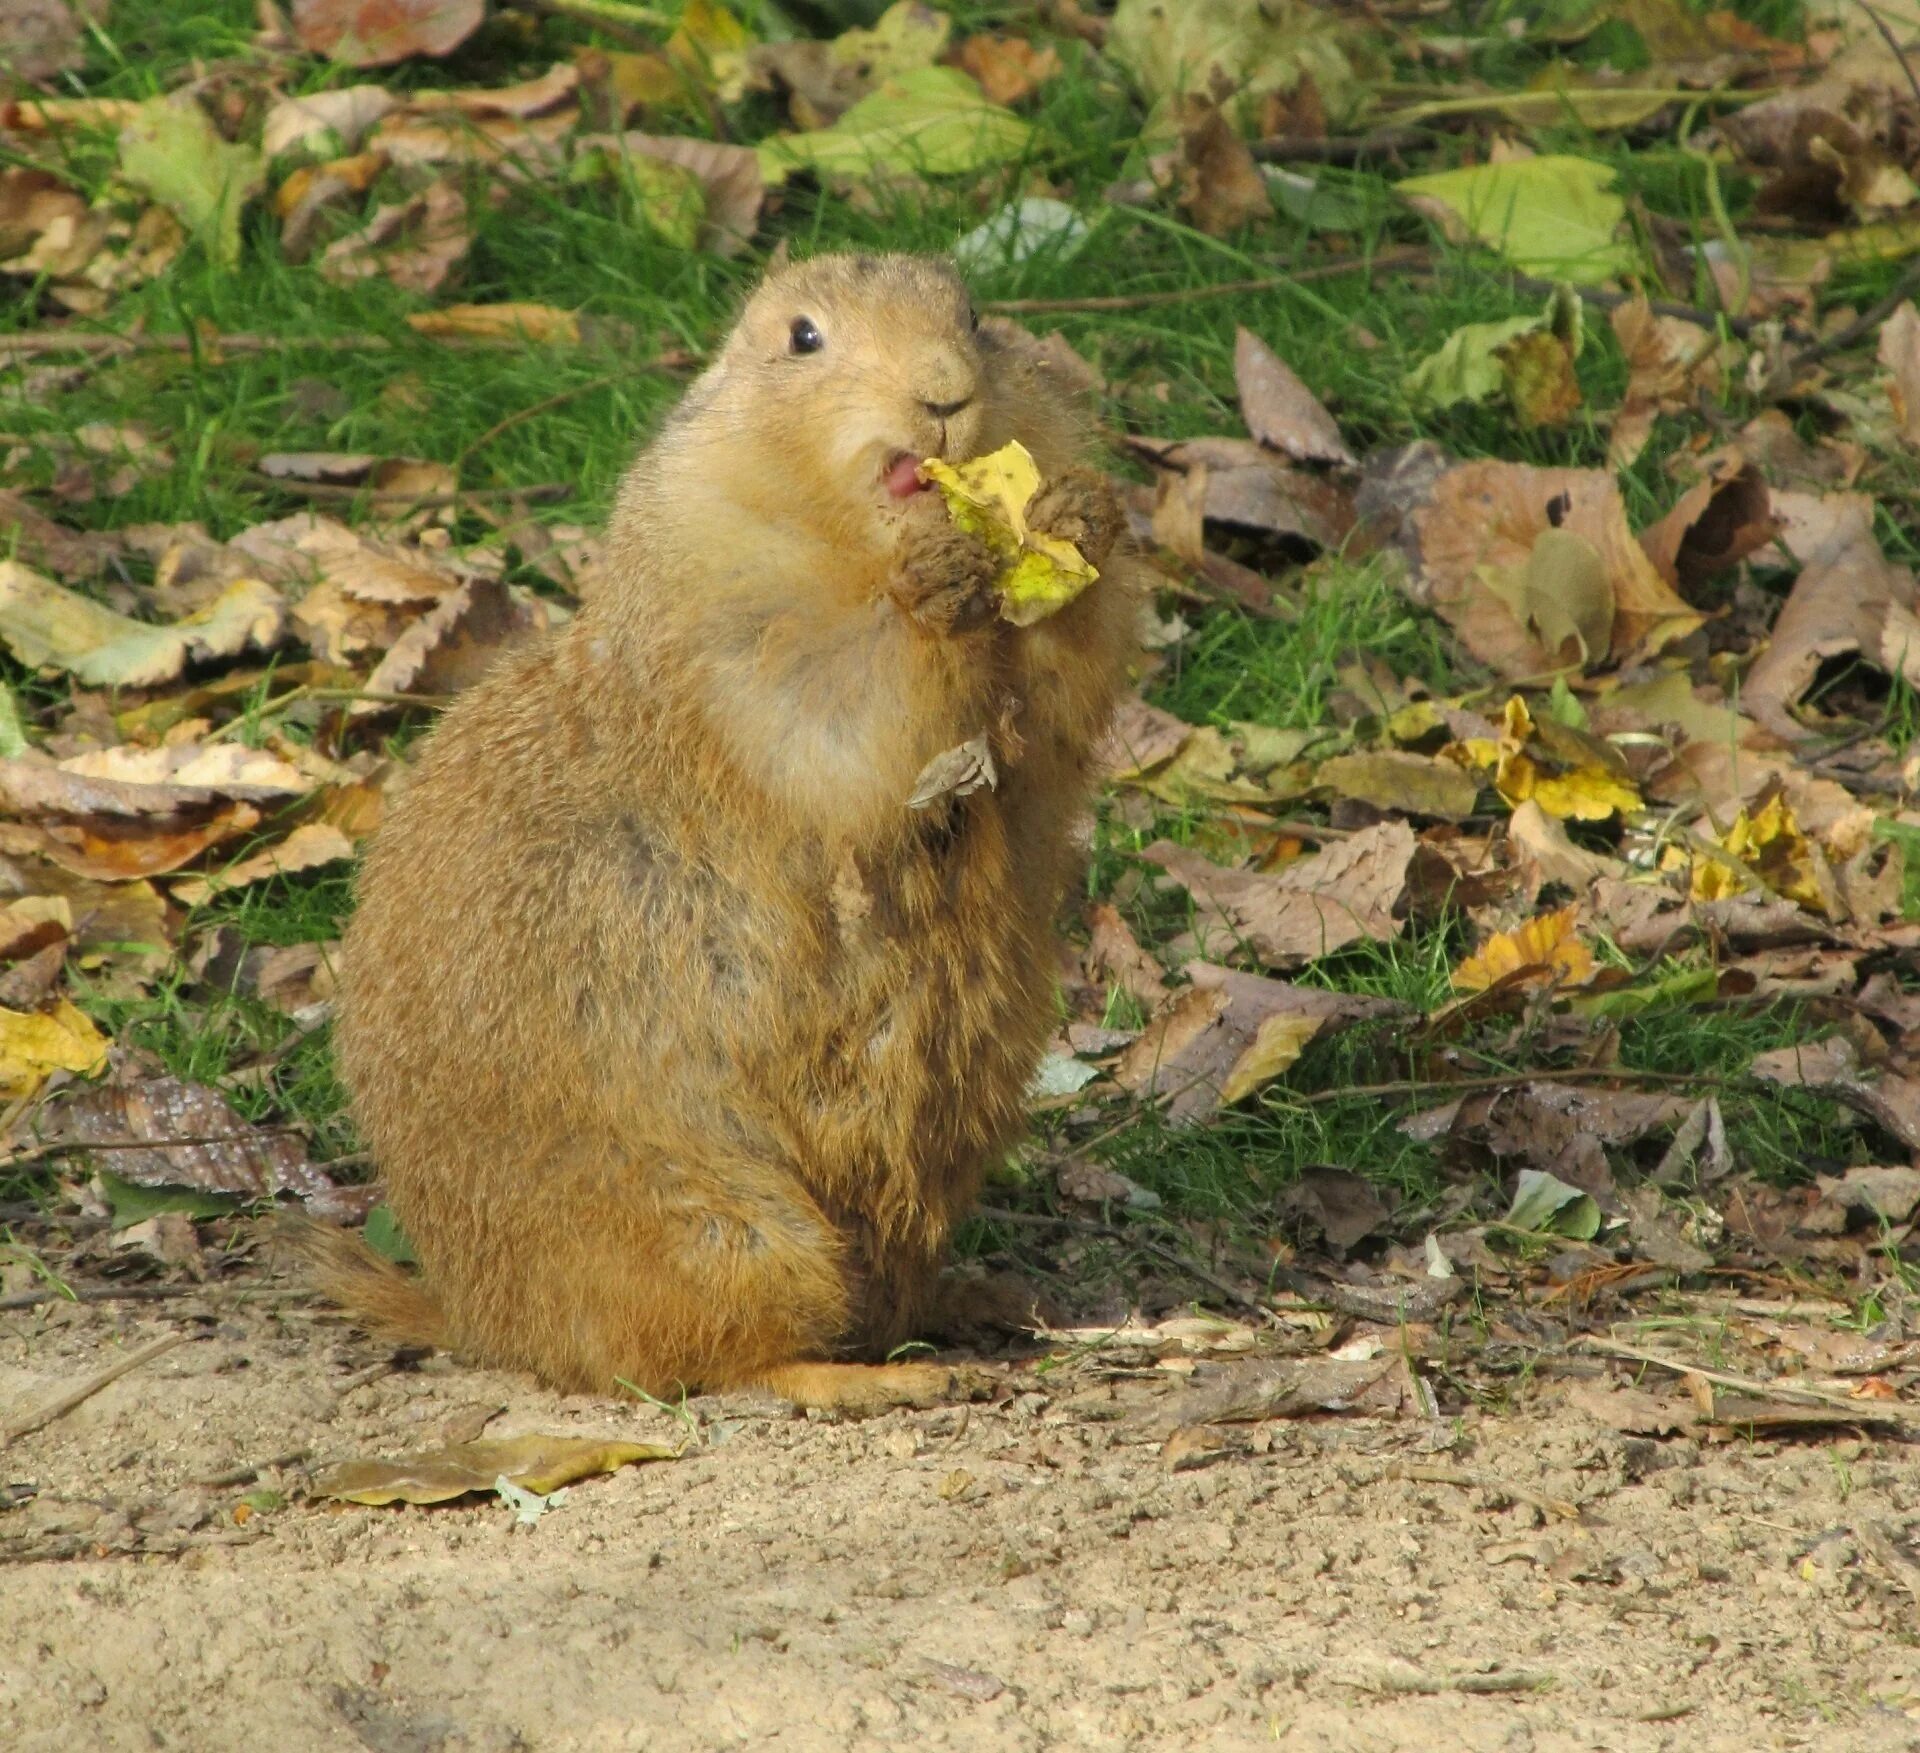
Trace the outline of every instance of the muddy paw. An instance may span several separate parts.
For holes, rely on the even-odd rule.
[[[885,1398],[874,1403],[878,1406],[928,1408],[950,1403],[990,1398],[999,1380],[993,1371],[979,1365],[912,1362],[876,1366],[873,1374],[880,1379],[870,1385]]]
[[[997,611],[992,589],[1001,566],[998,560],[979,538],[948,523],[926,523],[913,529],[906,540],[891,588],[893,598],[915,621],[933,633],[960,633],[985,625]]]
[[[1124,515],[1112,486],[1104,476],[1090,468],[1071,468],[1040,489],[1027,510],[1027,521],[1032,528],[1072,543],[1090,563],[1097,567],[1109,556],[1123,528]]]

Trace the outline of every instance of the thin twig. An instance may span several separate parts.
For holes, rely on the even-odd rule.
[[[1032,1214],[1009,1211],[1001,1207],[976,1207],[976,1214],[984,1219],[1026,1227],[1062,1228],[1119,1242],[1142,1249],[1208,1287],[1240,1309],[1256,1315],[1269,1324],[1278,1324],[1273,1311],[1235,1286],[1183,1256],[1180,1252],[1146,1235],[1106,1223],[1064,1215]]]
[[[1866,0],[1855,0],[1859,7],[1868,17],[1903,71],[1916,101],[1920,101],[1920,77],[1916,75],[1900,45],[1879,11]]]
[[[303,481],[257,474],[257,484],[305,497],[397,504],[406,509],[445,509],[473,500],[515,498],[534,503],[560,501],[570,497],[578,491],[575,483],[553,482],[514,487],[458,489],[450,493],[421,494],[402,490],[380,490],[342,484]]]
[[[204,1295],[228,1302],[284,1301],[311,1302],[316,1300],[314,1292],[281,1286],[227,1287],[202,1283],[177,1284],[105,1285],[73,1287],[47,1287],[0,1296],[0,1310],[14,1310],[61,1302],[92,1304],[116,1301],[157,1302]]]
[[[1866,1422],[1894,1421],[1909,1424],[1920,1423],[1920,1408],[1911,1408],[1894,1401],[1875,1401],[1867,1405],[1845,1396],[1787,1382],[1762,1380],[1713,1369],[1595,1335],[1578,1335],[1571,1343],[1619,1357],[1648,1364],[1762,1398],[1795,1399],[1820,1407],[1843,1410]]]
[[[0,1449],[68,1414],[91,1397],[132,1371],[187,1342],[191,1335],[179,1333],[165,1336],[129,1354],[37,1409],[0,1424]]]
[[[579,396],[612,386],[624,380],[630,373],[602,375],[567,388],[519,409],[497,422],[457,453],[451,465],[457,472],[470,457],[517,424],[536,417]]]
[[[1372,156],[1384,156],[1428,143],[1434,136],[1434,130],[1408,127],[1380,129],[1362,136],[1317,139],[1271,138],[1250,143],[1251,154],[1258,163],[1313,163],[1349,166]]]
[[[1303,1093],[1293,1098],[1305,1104],[1318,1104],[1360,1097],[1403,1095],[1447,1097],[1448,1093],[1507,1087],[1542,1081],[1650,1082],[1690,1086],[1727,1084],[1730,1080],[1716,1073],[1664,1073],[1617,1067],[1546,1068],[1449,1080],[1406,1080]]]
[[[1832,334],[1817,340],[1793,357],[1794,370],[1820,361],[1846,349],[1873,332],[1920,288],[1920,259],[1905,267],[1889,291],[1878,301]]]
[[[1138,294],[1048,299],[1016,299],[985,302],[981,308],[990,314],[1009,315],[1122,311],[1176,305],[1200,300],[1281,289],[1351,274],[1409,267],[1428,258],[1425,249],[1406,248],[1348,262],[1318,264],[1287,274]]]

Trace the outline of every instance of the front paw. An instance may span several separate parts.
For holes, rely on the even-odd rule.
[[[922,627],[937,634],[961,633],[983,626],[995,616],[997,605],[993,589],[1002,563],[978,537],[944,521],[917,524],[907,536],[889,589],[894,601]]]
[[[1099,567],[1111,553],[1124,526],[1124,514],[1109,479],[1095,470],[1077,466],[1064,472],[1040,489],[1026,511],[1029,527],[1073,544],[1092,565]]]

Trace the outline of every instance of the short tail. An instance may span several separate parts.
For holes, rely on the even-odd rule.
[[[375,1252],[358,1232],[303,1219],[282,1219],[282,1236],[315,1291],[343,1307],[370,1332],[400,1343],[446,1348],[451,1342],[443,1312],[417,1278]]]

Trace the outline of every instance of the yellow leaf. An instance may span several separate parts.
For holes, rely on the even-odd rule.
[[[1589,983],[1596,972],[1592,954],[1573,932],[1579,910],[1575,903],[1553,913],[1538,915],[1512,931],[1494,934],[1478,953],[1465,959],[1452,973],[1452,984],[1461,992],[1478,992],[1515,977],[1523,984],[1577,986]]]
[[[481,1440],[387,1460],[347,1461],[324,1468],[314,1476],[312,1489],[320,1495],[371,1505],[442,1502],[475,1491],[493,1490],[496,1479],[503,1478],[520,1488],[544,1495],[583,1477],[615,1470],[633,1462],[675,1458],[677,1451],[659,1445],[616,1442],[594,1437],[532,1434]]]
[[[1292,1066],[1319,1029],[1324,1018],[1314,1016],[1277,1013],[1262,1019],[1255,1037],[1235,1061],[1221,1087],[1219,1097],[1220,1105],[1229,1107]]]
[[[1545,813],[1558,819],[1597,820],[1640,808],[1642,801],[1634,786],[1606,763],[1606,746],[1558,724],[1537,727],[1522,697],[1515,695],[1506,704],[1495,769],[1495,787],[1512,807],[1531,799]],[[1454,745],[1456,757],[1479,761],[1486,741],[1479,739],[1469,744]]]
[[[105,1064],[108,1041],[87,1017],[64,998],[46,1013],[23,1013],[0,1009],[0,1099],[12,1102],[31,1096],[54,1070],[65,1070],[85,1074],[97,1073]]]
[[[487,341],[528,341],[538,344],[578,345],[582,334],[576,314],[538,303],[503,302],[476,304],[458,304],[408,315],[406,321],[418,333],[432,339],[475,339]]]
[[[1717,843],[1728,856],[1722,859],[1706,851],[1694,857],[1689,886],[1694,900],[1714,900],[1749,890],[1757,882],[1775,893],[1820,913],[1832,914],[1832,880],[1819,849],[1800,828],[1792,808],[1781,793],[1774,791],[1751,812],[1743,808]]]
[[[921,462],[920,475],[939,490],[957,527],[977,535],[1006,565],[997,583],[1003,618],[1017,626],[1027,626],[1064,608],[1099,575],[1071,543],[1029,528],[1025,514],[1041,484],[1037,466],[1026,448],[1014,440],[998,451],[956,467],[934,457]]]

